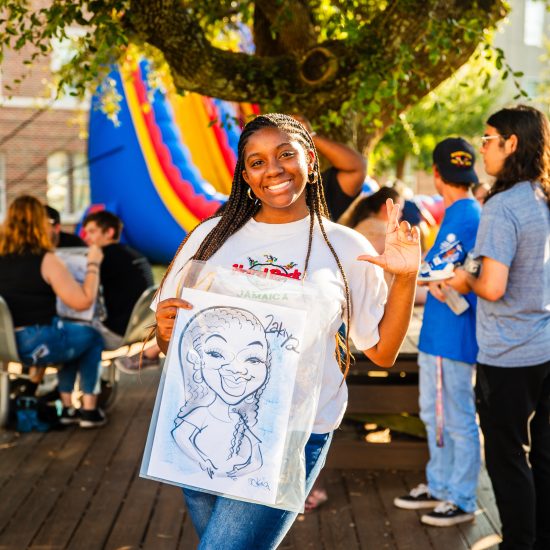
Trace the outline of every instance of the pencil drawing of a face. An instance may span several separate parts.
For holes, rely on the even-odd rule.
[[[229,327],[220,327],[214,332],[205,336],[203,341],[201,363],[200,368],[204,382],[226,403],[234,405],[253,393],[263,385],[267,374],[267,358],[268,346],[263,327],[250,327],[246,331],[242,330],[237,332]]]
[[[189,323],[184,332],[180,346],[180,359],[192,366],[193,378],[197,395],[191,397],[192,402],[197,397],[212,393],[228,405],[235,405],[258,396],[269,377],[270,351],[264,328],[258,318],[250,312],[236,308],[214,307],[199,312]]]

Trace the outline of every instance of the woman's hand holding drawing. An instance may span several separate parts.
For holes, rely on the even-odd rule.
[[[174,327],[178,308],[189,309],[193,308],[192,304],[178,298],[169,298],[159,302],[156,309],[156,321],[157,325],[156,332],[157,343],[163,352],[166,353],[168,346]]]

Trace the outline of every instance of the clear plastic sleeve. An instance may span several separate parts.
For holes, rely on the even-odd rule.
[[[312,430],[319,398],[325,350],[326,321],[324,314],[327,304],[315,284],[265,273],[241,271],[216,266],[209,263],[192,261],[183,269],[178,295],[194,304],[192,310],[180,310],[169,347],[153,413],[140,474],[141,476],[223,496],[297,512],[303,511],[305,498],[305,446]]]

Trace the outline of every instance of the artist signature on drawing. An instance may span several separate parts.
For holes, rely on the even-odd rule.
[[[267,490],[270,491],[269,483],[264,479],[262,478],[249,478],[249,483],[252,487],[257,488],[262,488]]]
[[[280,345],[289,351],[292,351],[296,353],[300,353],[298,348],[300,343],[298,339],[288,332],[286,328],[284,328],[282,321],[276,321],[271,313],[265,316],[268,320],[268,324],[265,330],[266,334],[275,334],[277,338],[284,339]]]

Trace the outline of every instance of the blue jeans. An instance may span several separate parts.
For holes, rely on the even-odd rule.
[[[188,510],[192,521],[200,540],[198,550],[271,550],[277,548],[297,517],[296,513],[261,505],[227,498],[188,489],[183,489]],[[332,433],[325,434],[311,434],[305,448],[306,472],[306,495],[308,494],[323,466],[329,449]]]
[[[444,358],[442,360],[443,384],[442,392],[443,398],[443,448],[436,445],[436,383],[437,369],[435,356],[419,351],[418,362],[420,369],[420,416],[426,426],[430,456],[426,469],[427,481],[430,493],[438,499],[450,501],[466,512],[476,511],[476,495],[480,463],[480,447],[473,384],[474,365]]]
[[[99,383],[101,368],[101,355],[103,348],[103,340],[100,334],[92,327],[68,321],[55,317],[49,325],[31,325],[15,332],[18,351],[21,359],[25,365],[44,366],[51,363],[62,363],[63,367],[58,371],[59,391],[65,393],[73,392],[77,373],[80,373],[80,386],[82,391],[87,394],[99,393]]]

